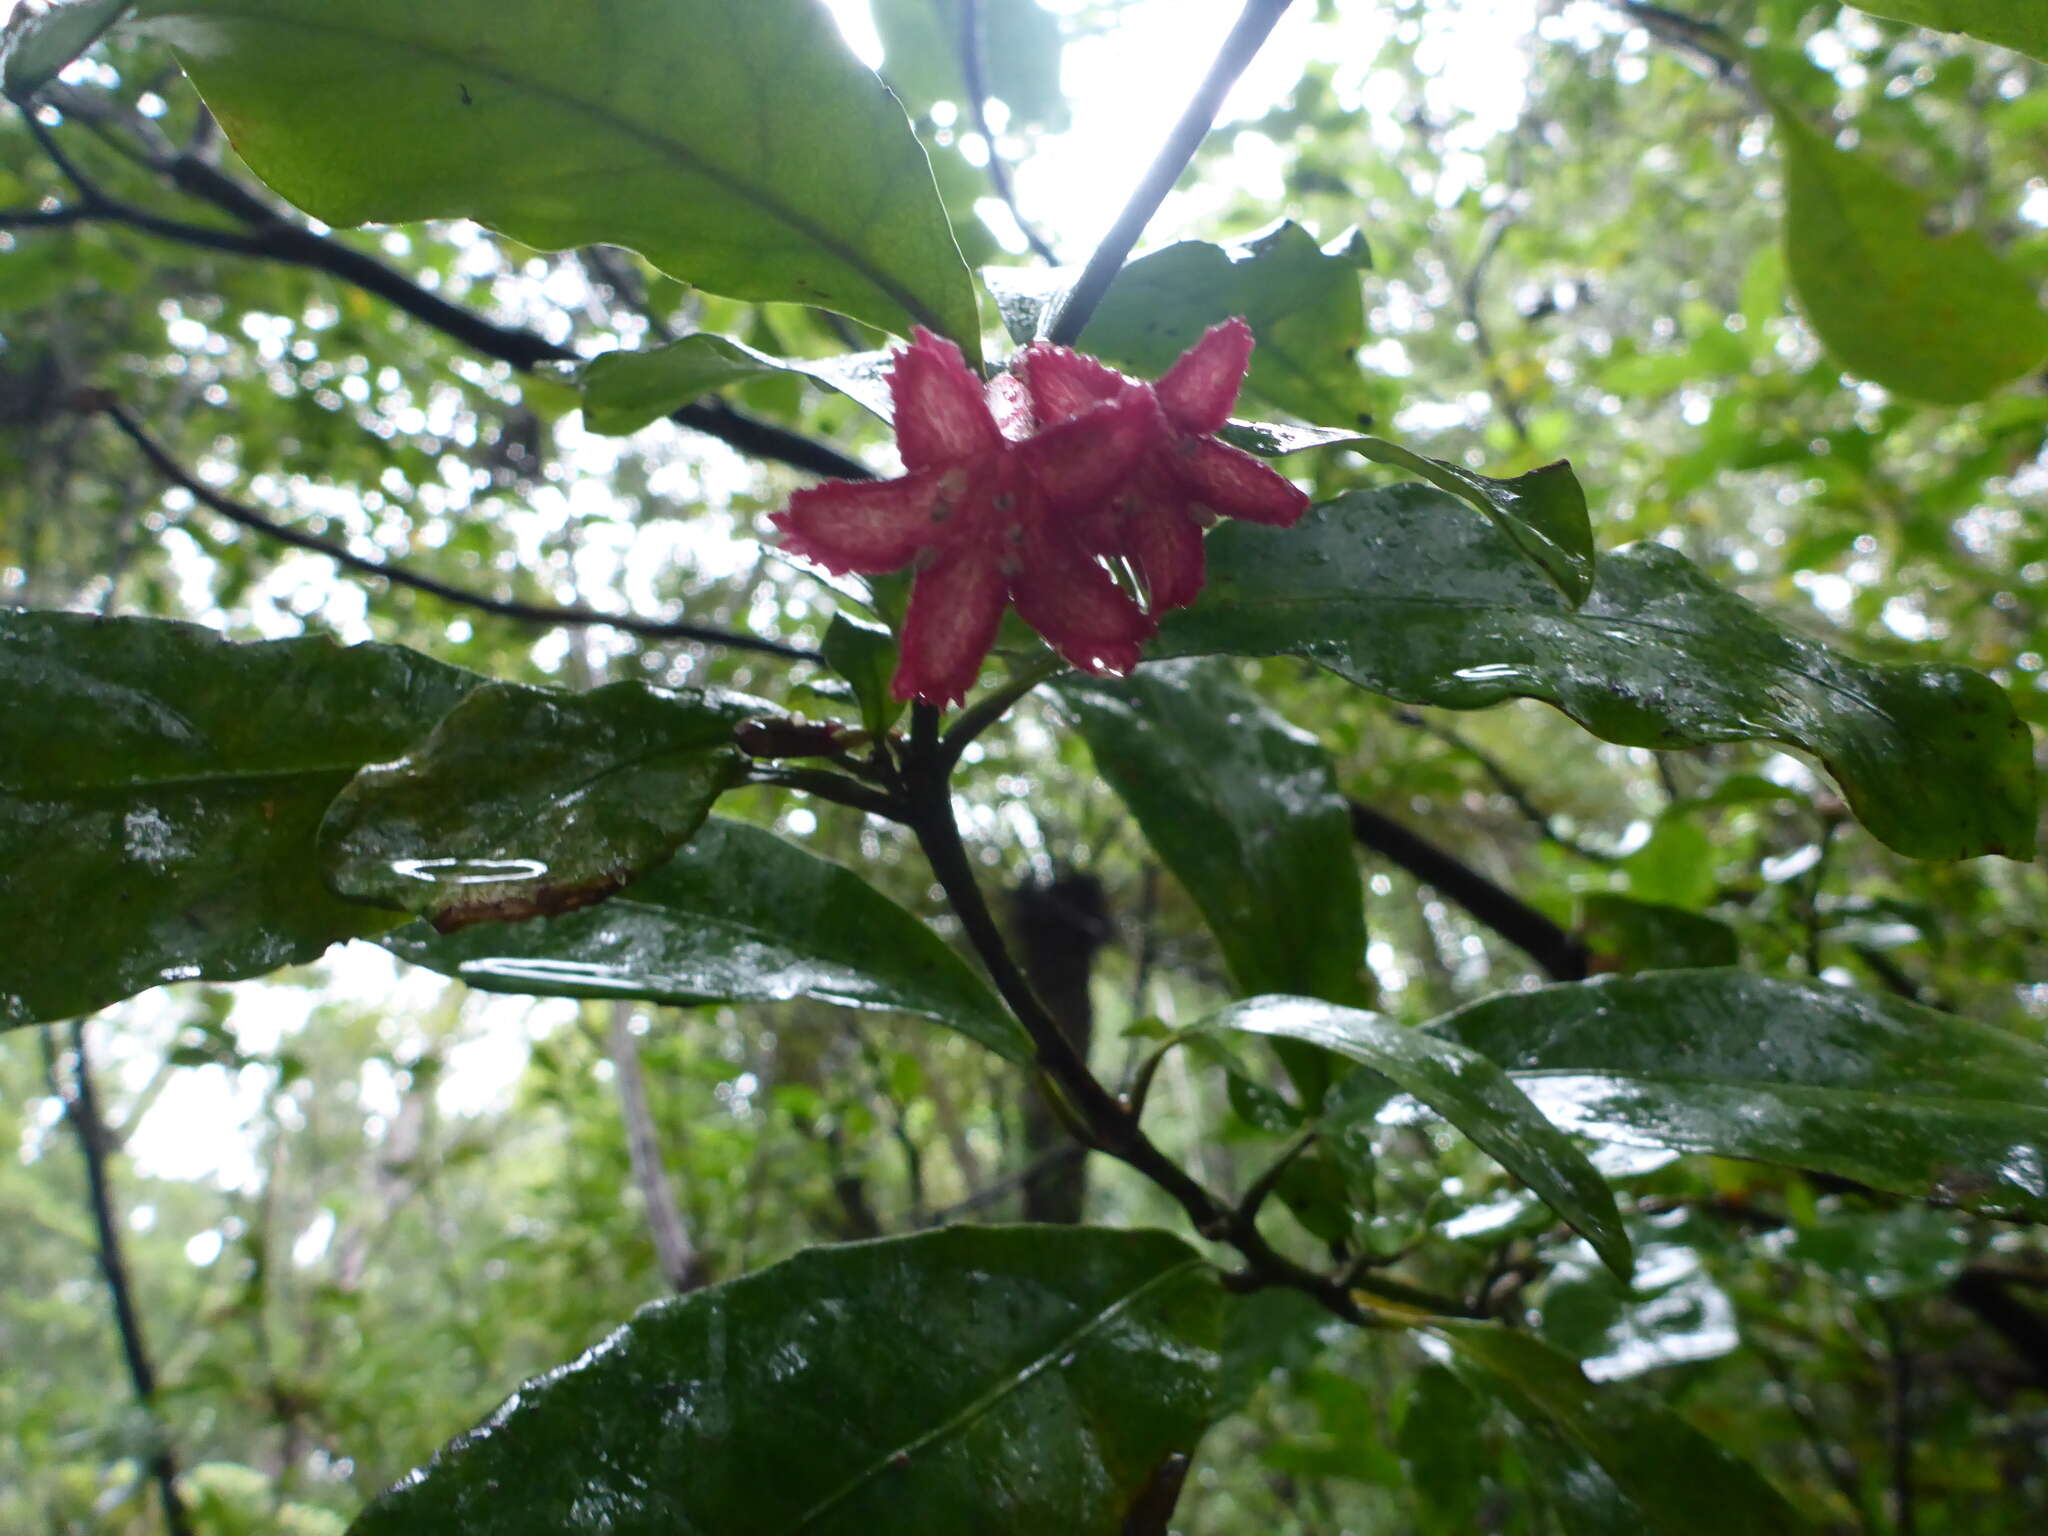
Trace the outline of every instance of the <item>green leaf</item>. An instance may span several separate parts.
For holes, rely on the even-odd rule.
[[[888,350],[812,360],[772,356],[732,339],[700,332],[647,351],[613,351],[597,357],[577,371],[588,431],[608,435],[627,435],[669,415],[674,410],[709,393],[752,379],[792,375],[807,377],[847,396],[886,421],[892,419],[893,407],[886,376],[894,357]]]
[[[1098,771],[1135,815],[1149,842],[1203,912],[1241,993],[1295,992],[1345,1003],[1363,1001],[1360,973],[1365,951],[1363,896],[1346,803],[1337,788],[1331,758],[1318,742],[1277,715],[1221,661],[1150,664],[1122,682],[1070,675],[1053,684],[1058,700],[1082,732]]]
[[[1595,553],[1586,497],[1568,461],[1560,460],[1505,480],[1482,475],[1446,461],[1428,458],[1385,439],[1333,430],[1291,428],[1274,424],[1233,422],[1219,435],[1248,452],[1274,458],[1312,446],[1343,446],[1370,460],[1409,469],[1488,516],[1577,606],[1591,593],[1595,577]]]
[[[1595,1462],[1662,1536],[1721,1536],[1738,1530],[1748,1536],[1794,1536],[1810,1526],[1752,1466],[1700,1433],[1648,1391],[1615,1384],[1596,1386],[1565,1356],[1527,1334],[1485,1324],[1436,1323],[1432,1328],[1450,1348],[1450,1366],[1467,1385],[1531,1425],[1556,1432]]]
[[[976,1532],[978,1536],[1115,1536],[1167,1458],[1191,1453],[1216,1411],[1224,1299],[1214,1271],[1180,1240],[1159,1232],[1038,1227],[964,1227],[803,1253],[743,1279],[654,1304],[575,1362],[528,1383],[491,1417],[377,1501],[351,1528],[355,1536],[423,1536],[488,1531],[495,1536],[672,1536],[679,1532],[774,1533]]]
[[[1305,1042],[1365,1065],[1444,1118],[1536,1194],[1592,1245],[1601,1258],[1626,1282],[1632,1268],[1630,1246],[1608,1186],[1571,1140],[1553,1125],[1498,1066],[1477,1051],[1449,1039],[1394,1024],[1375,1014],[1305,998],[1263,997],[1236,1004],[1202,1022],[1203,1030],[1231,1030]]]
[[[660,689],[623,681],[578,696],[502,682],[475,690],[401,759],[364,768],[335,799],[320,828],[319,849],[329,887],[343,899],[424,916],[444,933],[479,922],[512,921],[571,910],[604,900],[674,852],[703,822],[718,795],[744,778],[744,760],[731,741],[739,720],[773,712],[773,707],[738,695]]]
[[[385,644],[343,648],[322,637],[237,645],[193,624],[51,613],[0,612],[0,691],[11,725],[0,733],[0,870],[0,1027],[81,1015],[165,981],[241,979],[315,958],[333,942],[388,926],[389,920],[336,899],[322,886],[314,856],[314,832],[330,801],[363,764],[396,755],[454,706],[479,678]]]
[[[1581,934],[1598,959],[1601,968],[1627,972],[1735,965],[1740,956],[1735,933],[1726,923],[1682,908],[1643,901],[1614,893],[1598,892],[1583,896]]]
[[[1857,0],[1856,8],[1878,16],[1943,31],[1957,32],[2048,61],[2048,9],[2037,0]]]
[[[1575,613],[1502,535],[1431,489],[1407,486],[1351,494],[1313,508],[1292,531],[1226,523],[1209,538],[1209,584],[1198,606],[1167,616],[1155,654],[1300,654],[1371,690],[1411,703],[1475,709],[1515,696],[1547,700],[1606,741],[1660,748],[1768,738],[1811,752],[1824,762],[1859,818],[1886,844],[1915,857],[2032,856],[2036,810],[2030,737],[2002,690],[1982,675],[1949,665],[1866,665],[1781,627],[1753,605],[1713,583],[1677,552],[1650,542],[1603,554],[1593,595]]]
[[[600,907],[514,925],[486,925],[445,937],[417,924],[382,941],[396,954],[484,990],[555,996],[633,998],[683,1005],[722,1001],[779,1002],[803,997],[858,1008],[897,1010],[937,1020],[1016,1062],[1032,1058],[1028,1039],[985,983],[933,931],[851,872],[745,823],[714,816],[672,859]]]
[[[541,250],[608,242],[634,249],[677,278],[734,298],[814,304],[899,332],[922,322],[977,353],[979,324],[971,277],[957,251],[925,157],[893,96],[847,52],[833,23],[811,0],[595,0],[567,9],[551,0],[351,0],[143,0],[137,15],[151,33],[170,42],[245,161],[283,195],[331,225],[468,217]]]
[[[869,624],[842,610],[829,621],[820,649],[825,664],[848,684],[861,711],[864,728],[878,735],[890,729],[905,709],[905,701],[895,698],[890,687],[899,658],[896,637],[884,626]]]
[[[1062,43],[1059,19],[1032,0],[976,0],[983,33],[980,46],[986,92],[1009,108],[1011,130],[1028,124],[1063,129],[1069,116],[1060,78]],[[961,6],[953,0],[871,0],[874,23],[885,53],[880,73],[914,114],[942,101],[963,105],[968,99],[962,65]],[[963,112],[961,122],[971,128],[971,121]]]
[[[73,0],[42,11],[18,8],[7,24],[4,39],[4,64],[0,64],[0,78],[8,97],[22,101],[47,84],[118,21],[134,0]]]
[[[1482,1433],[1486,1417],[1482,1401],[1447,1367],[1431,1364],[1418,1371],[1410,1391],[1396,1442],[1426,1536],[1465,1536],[1480,1528],[1479,1512],[1488,1477],[1496,1471],[1495,1458],[1488,1452]]]
[[[1485,1000],[1436,1022],[1430,1030],[1479,1051],[1508,1070],[1529,1096],[1571,1129],[1606,1140],[1814,1169],[1892,1192],[2048,1220],[2048,1049],[1997,1028],[1893,999],[1733,970],[1697,970],[1567,984]]]
[[[1352,231],[1324,251],[1301,225],[1284,222],[1239,247],[1184,241],[1131,261],[1119,274],[1087,326],[1081,349],[1143,377],[1157,378],[1210,326],[1242,315],[1257,337],[1244,394],[1308,421],[1354,428],[1368,424],[1378,399],[1354,357],[1365,336],[1360,274],[1371,262],[1364,238]],[[983,272],[1005,322],[1018,341],[1030,340],[1074,276],[996,268]]]
[[[1786,251],[1790,277],[1802,309],[1825,345],[1848,369],[1904,396],[1945,404],[1972,402],[2029,371],[2048,354],[2048,321],[2029,278],[1998,255],[1975,229],[1929,234],[1930,200],[1895,179],[1866,154],[1842,150],[1812,130],[1795,111],[1776,112],[1787,173]]]

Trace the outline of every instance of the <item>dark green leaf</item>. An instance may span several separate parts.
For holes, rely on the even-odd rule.
[[[1583,897],[1581,934],[1603,969],[1626,972],[1735,965],[1740,956],[1734,931],[1724,922],[1683,909],[1602,892]]]
[[[896,100],[847,52],[835,27],[811,0],[600,0],[566,9],[552,0],[351,0],[143,0],[136,14],[152,33],[171,42],[240,153],[277,191],[333,225],[468,217],[543,250],[610,242],[636,250],[677,278],[735,298],[811,303],[900,332],[918,320],[978,352],[977,305],[925,158]]]
[[[1939,30],[1957,32],[2048,60],[2048,9],[2037,0],[1857,0],[1857,8],[1878,16]]]
[[[607,352],[578,369],[586,425],[592,433],[628,435],[707,394],[751,379],[789,375],[809,378],[846,396],[885,420],[891,419],[893,406],[886,377],[893,355],[887,350],[820,359],[778,358],[722,336],[699,332],[653,350]]]
[[[444,937],[419,924],[383,941],[399,956],[491,991],[549,995],[634,998],[679,1004],[725,1001],[777,1002],[806,997],[853,1007],[900,1010],[945,1023],[1012,1060],[1030,1060],[1029,1041],[989,988],[933,931],[849,871],[753,826],[713,816],[673,859],[599,907],[526,923],[482,926]]]
[[[1577,1147],[1486,1056],[1449,1040],[1398,1025],[1374,1014],[1304,998],[1264,997],[1233,1005],[1203,1022],[1203,1029],[1233,1030],[1306,1042],[1369,1067],[1455,1126],[1542,1199],[1593,1245],[1604,1261],[1626,1280],[1631,1270],[1630,1246],[1608,1187]]]
[[[1271,458],[1314,446],[1343,446],[1370,460],[1408,469],[1487,515],[1577,606],[1592,591],[1595,575],[1595,553],[1586,498],[1568,461],[1561,460],[1504,480],[1482,475],[1446,461],[1422,456],[1398,444],[1376,437],[1319,429],[1298,429],[1276,424],[1233,422],[1220,435],[1240,448]]]
[[[473,692],[401,759],[364,768],[337,797],[320,827],[319,848],[329,887],[345,899],[424,916],[444,933],[479,922],[512,921],[567,911],[603,900],[666,858],[701,825],[717,796],[744,777],[744,760],[731,743],[736,723],[774,708],[742,696],[665,690],[623,681],[578,696],[507,683],[491,683]]]
[[[1376,405],[1375,392],[1355,359],[1365,333],[1359,273],[1371,263],[1367,245],[1354,231],[1325,251],[1298,225],[1287,221],[1242,246],[1226,247],[1189,240],[1136,259],[1122,270],[1089,323],[1080,348],[1143,377],[1157,378],[1212,325],[1240,315],[1252,326],[1257,342],[1244,388],[1247,396],[1309,421],[1355,428],[1368,424]],[[1073,276],[988,268],[983,275],[1013,336],[1028,341]]]
[[[1484,1442],[1485,1404],[1447,1367],[1428,1364],[1414,1377],[1396,1443],[1411,1487],[1418,1501],[1425,1536],[1467,1536],[1478,1528],[1479,1507],[1495,1463]]]
[[[1451,1366],[1469,1386],[1531,1424],[1555,1431],[1595,1462],[1662,1536],[1793,1535],[1810,1527],[1754,1468],[1700,1433],[1650,1393],[1618,1385],[1594,1386],[1572,1361],[1531,1336],[1486,1324],[1433,1324],[1433,1328],[1451,1347]]]
[[[963,105],[968,98],[962,63],[962,11],[978,11],[982,31],[980,46],[985,91],[1009,108],[1011,128],[1033,125],[1064,128],[1068,114],[1060,79],[1062,45],[1059,20],[1033,0],[979,0],[970,8],[948,0],[871,0],[875,27],[885,53],[881,73],[912,113],[923,112],[939,100]]]
[[[1603,555],[1593,596],[1575,613],[1499,532],[1427,487],[1404,486],[1344,496],[1316,507],[1291,531],[1227,523],[1209,539],[1210,582],[1198,606],[1167,617],[1156,649],[1165,655],[1299,653],[1367,688],[1412,703],[1474,709],[1516,696],[1546,699],[1604,739],[1634,746],[1672,748],[1709,742],[1772,739],[1821,757],[1865,825],[1893,848],[1918,857],[2032,856],[2036,810],[2030,738],[2002,690],[1979,674],[1955,666],[1869,666],[1789,631],[1661,544],[1640,544]]]
[[[1790,276],[1802,309],[1826,346],[1848,369],[1902,395],[1947,404],[1972,402],[2024,374],[2048,355],[2048,321],[2029,278],[1998,255],[1974,229],[1929,234],[1930,200],[1894,178],[1865,153],[1841,150],[1812,130],[1795,111],[1781,109],[1777,115],[1787,174],[1786,252]]]
[[[23,100],[48,83],[120,19],[134,0],[74,0],[41,12],[27,7],[16,9],[6,28],[4,64],[0,64],[0,78],[9,97]]]
[[[1223,1297],[1214,1272],[1182,1242],[1163,1233],[1038,1226],[958,1229],[813,1251],[730,1283],[653,1305],[576,1362],[529,1383],[494,1415],[368,1509],[353,1535],[674,1536],[679,1532],[776,1533],[976,1532],[978,1536],[1118,1536],[1162,1461],[1192,1451],[1216,1411]]]
[[[859,706],[864,727],[875,734],[885,733],[902,713],[906,702],[896,698],[890,688],[899,656],[895,636],[885,627],[869,624],[841,610],[830,621],[820,648],[825,664],[848,683]]]
[[[1701,970],[1605,979],[1492,998],[1440,1020],[1432,1029],[1498,1061],[1534,1099],[1571,1128],[1602,1139],[1743,1158],[1823,1171],[1893,1192],[2048,1219],[2048,1050],[2003,1030],[1894,999],[1732,970]]]
[[[239,646],[193,624],[48,613],[0,612],[0,693],[11,726],[0,733],[0,969],[0,1027],[79,1015],[168,980],[244,978],[315,958],[332,942],[388,926],[390,919],[339,901],[320,884],[314,832],[330,801],[363,764],[398,754],[481,680],[395,646],[342,647],[319,637]]]
[[[1328,754],[1316,741],[1275,714],[1224,662],[1150,664],[1121,683],[1072,675],[1054,685],[1058,697],[1085,737],[1097,769],[1135,815],[1153,847],[1200,907],[1242,993],[1298,992],[1340,1002],[1361,1002],[1365,935],[1361,883],[1346,809]]]

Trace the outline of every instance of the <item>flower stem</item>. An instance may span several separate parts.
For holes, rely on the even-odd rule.
[[[1249,0],[1190,102],[1114,224],[1096,248],[1080,276],[1044,330],[1045,339],[1062,346],[1074,345],[1155,212],[1210,130],[1227,93],[1265,41],[1292,0]]]

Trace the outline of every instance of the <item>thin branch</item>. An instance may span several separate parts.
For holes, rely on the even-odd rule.
[[[1292,0],[1249,0],[1196,92],[1121,213],[1097,247],[1044,334],[1054,344],[1071,346],[1076,342],[1150,220],[1207,135],[1232,85],[1262,46]]]
[[[1064,1168],[1087,1155],[1087,1149],[1076,1142],[1050,1150],[1024,1166],[994,1180],[958,1201],[930,1212],[923,1223],[926,1227],[942,1225],[956,1218],[998,1203],[1033,1181]]]
[[[151,1426],[153,1443],[147,1465],[158,1489],[167,1529],[174,1536],[193,1536],[193,1529],[177,1487],[177,1467],[164,1426],[156,1413],[157,1378],[133,1299],[132,1287],[120,1242],[106,1165],[108,1133],[97,1099],[87,1045],[85,1021],[80,1019],[69,1026],[74,1078],[69,1092],[58,1092],[64,1115],[75,1131],[85,1164],[89,1194],[97,1235],[97,1258],[108,1289],[123,1356],[135,1396]]]
[[[1523,950],[1555,981],[1583,980],[1588,974],[1589,955],[1586,945],[1548,918],[1445,850],[1358,801],[1348,801],[1354,835],[1359,844],[1383,856],[1458,905],[1501,938]]]
[[[105,394],[93,391],[83,403],[105,415],[140,451],[158,473],[216,513],[241,526],[288,545],[331,558],[344,567],[441,598],[446,601],[521,622],[559,626],[605,626],[649,639],[686,640],[802,660],[818,659],[815,651],[764,638],[687,622],[650,620],[573,605],[554,605],[493,598],[388,563],[355,554],[344,547],[289,527],[207,486],[185,469],[122,404]]]
[[[1525,786],[1488,752],[1468,741],[1454,731],[1414,711],[1401,710],[1394,717],[1401,723],[1421,730],[1473,760],[1501,794],[1508,799],[1543,839],[1567,852],[1592,862],[1611,865],[1619,862],[1619,856],[1586,846],[1558,831],[1550,815],[1537,805]]]
[[[627,1142],[630,1171],[641,1196],[659,1266],[672,1289],[680,1294],[702,1287],[709,1279],[702,1255],[691,1241],[665,1165],[642,1071],[638,1040],[632,1028],[633,1010],[629,1003],[614,1001],[608,1004],[608,1049]]]
[[[1013,706],[1043,683],[1066,669],[1066,663],[1056,655],[1047,654],[1028,661],[1000,686],[963,710],[945,733],[941,744],[942,760],[948,771],[956,764],[968,745],[1005,715]]]
[[[1611,4],[1656,39],[1690,54],[1707,65],[1718,79],[1740,92],[1755,111],[1769,113],[1770,103],[1748,74],[1742,62],[1744,49],[1719,27],[1642,0],[1608,0]]]
[[[790,789],[858,810],[885,820],[905,822],[905,809],[888,795],[830,770],[765,764],[756,762],[749,768],[749,782],[769,786]]]
[[[1893,1528],[1897,1536],[1917,1536],[1917,1497],[1914,1472],[1913,1359],[1895,1308],[1887,1303],[1877,1303],[1877,1312],[1885,1334],[1888,1363],[1889,1403],[1887,1434],[1893,1505]]]
[[[961,0],[958,48],[971,122],[988,150],[988,177],[1000,200],[1004,203],[1033,253],[1050,266],[1058,263],[1052,247],[1024,217],[1019,206],[1008,169],[987,120],[988,92],[984,59],[986,46],[986,11],[982,0]]]

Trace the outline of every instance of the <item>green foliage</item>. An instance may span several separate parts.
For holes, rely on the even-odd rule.
[[[1882,17],[1945,31],[1959,32],[1992,43],[2029,53],[2036,58],[2048,58],[2048,16],[2021,0],[1930,0],[1877,0],[1868,4],[1859,3],[1857,8]]]
[[[624,436],[664,417],[679,406],[744,381],[792,374],[809,378],[837,390],[887,420],[892,413],[885,376],[889,353],[864,353],[812,361],[768,356],[734,340],[701,332],[648,352],[611,351],[581,368],[585,421],[592,432]]]

